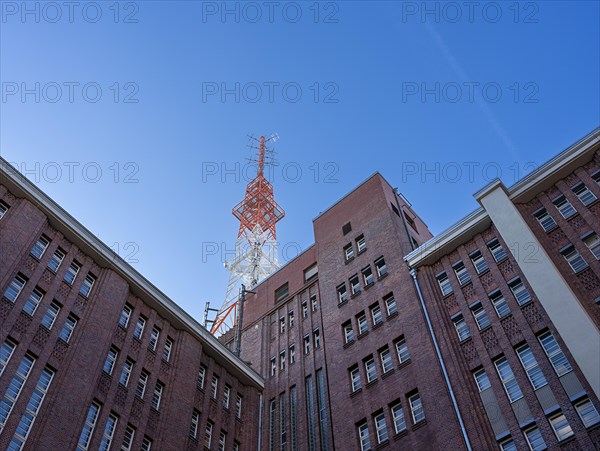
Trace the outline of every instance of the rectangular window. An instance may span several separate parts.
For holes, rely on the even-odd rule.
[[[489,298],[493,305],[496,311],[499,318],[501,318],[509,314],[510,314],[510,308],[507,303],[502,294],[499,290],[497,290],[489,295]]]
[[[547,447],[544,441],[540,431],[537,427],[532,427],[532,428],[525,430],[524,433],[529,447],[531,451],[541,451],[547,449]]]
[[[600,170],[598,170],[591,174],[592,179],[597,183],[600,185]]]
[[[240,450],[240,446],[239,442],[235,441],[234,440],[233,447],[233,451],[238,451]]]
[[[500,449],[502,451],[518,451],[518,450],[514,441],[512,438],[508,438],[499,443]]]
[[[119,321],[119,325],[124,328],[127,328],[133,309],[129,304],[126,304],[123,309],[120,316]]]
[[[144,317],[140,315],[136,324],[133,335],[135,339],[141,340],[143,333],[146,321]]]
[[[392,295],[391,293],[386,296],[383,299],[385,303],[386,307],[387,315],[388,317],[398,312],[397,304],[393,294]]]
[[[382,413],[374,416],[374,422],[376,433],[377,440],[378,444],[380,444],[388,440],[388,434],[387,427],[384,414]]]
[[[510,288],[515,298],[520,306],[530,301],[532,298],[530,294],[521,279],[518,278],[513,281],[509,283]]]
[[[115,415],[111,413],[108,418],[105,427],[99,448],[99,451],[108,451],[110,448],[118,419]]]
[[[295,344],[294,346],[293,344],[289,346],[289,361],[290,365],[294,364],[295,362]]]
[[[413,423],[416,424],[425,419],[424,411],[421,399],[419,393],[416,393],[408,398],[412,416]]]
[[[290,389],[290,395],[289,393],[290,401],[290,445],[291,451],[298,451],[297,428],[297,390],[295,386],[291,386]]]
[[[481,392],[491,387],[491,385],[488,377],[487,374],[484,369],[480,369],[473,372],[474,377],[479,390],[479,392]]]
[[[81,266],[78,262],[74,261],[70,264],[70,265],[66,273],[65,272],[64,281],[66,282],[70,285],[72,285],[79,271]]]
[[[101,407],[97,402],[93,402],[90,407],[86,416],[85,422],[78,442],[77,451],[85,451],[87,450],[91,440],[91,437],[93,433]]]
[[[346,302],[348,299],[348,295],[345,282],[336,287],[338,302],[341,303]]]
[[[268,447],[269,451],[275,451],[275,439],[276,417],[276,402],[274,398],[269,401],[269,445]]]
[[[600,415],[591,401],[587,397],[575,404],[577,412],[586,428],[594,425],[600,422]]]
[[[557,412],[559,413],[554,414],[548,418],[550,423],[559,442],[575,434],[574,433],[564,414],[561,412]]]
[[[120,382],[123,386],[127,387],[132,371],[133,371],[134,363],[130,358],[127,358],[123,367],[120,378]]]
[[[307,301],[303,301],[301,305],[302,309],[302,314],[304,319],[306,319],[308,316],[308,310]]]
[[[368,332],[368,324],[366,316],[364,313],[360,313],[357,317],[359,335],[361,335],[367,332]]]
[[[156,383],[151,402],[151,406],[153,409],[158,411],[160,407],[161,400],[164,387],[164,384],[159,381],[156,382]]]
[[[374,326],[382,323],[383,321],[383,316],[380,308],[379,305],[375,305],[370,307],[371,314]]]
[[[356,240],[357,250],[359,254],[366,250],[366,241],[363,235],[360,235]]]
[[[27,353],[21,361],[17,368],[16,372],[9,385],[4,396],[0,402],[0,431],[3,429],[7,421],[27,379],[35,362],[35,358]]]
[[[560,252],[567,261],[571,267],[574,272],[577,273],[588,267],[587,263],[575,248],[572,244],[566,249]]]
[[[453,292],[453,290],[449,280],[445,272],[436,277],[441,290],[443,296],[449,295],[449,294]]]
[[[197,437],[200,414],[198,411],[194,409],[192,413],[189,435],[191,438],[196,439]]]
[[[461,261],[452,266],[460,285],[463,285],[470,281],[471,279],[463,262]]]
[[[116,361],[118,357],[118,351],[113,345],[109,350],[103,367],[103,371],[108,374],[111,375],[113,371],[115,364]]]
[[[374,278],[371,267],[369,264],[368,266],[364,267],[361,271],[363,277],[363,281],[365,286],[368,286],[374,283]]]
[[[311,306],[312,312],[315,312],[317,309],[318,303],[316,294],[314,294],[310,296]]]
[[[284,316],[279,319],[279,333],[282,334],[285,332],[286,321]]]
[[[270,366],[271,368],[270,373],[271,377],[274,377],[276,375],[277,367],[276,358],[274,357],[273,356],[270,360]]]
[[[0,219],[5,215],[9,208],[9,207],[7,204],[2,201],[0,201]]]
[[[377,277],[380,278],[385,275],[387,274],[388,270],[385,261],[383,257],[381,257],[374,261],[377,273]]]
[[[23,307],[23,311],[31,316],[33,316],[44,295],[43,291],[37,286],[26,301]]]
[[[156,349],[158,341],[160,335],[160,331],[161,330],[156,327],[154,327],[151,332],[148,348],[152,351],[156,351]]]
[[[309,354],[310,352],[310,336],[308,335],[306,335],[303,340],[304,344],[304,354]]]
[[[275,290],[275,302],[279,302],[286,298],[288,296],[289,292],[289,285],[287,281],[286,283],[281,286]]]
[[[371,357],[364,361],[364,364],[367,381],[367,384],[377,379],[377,369],[376,367],[375,360]]]
[[[600,237],[595,233],[591,234],[585,238],[583,240],[586,245],[597,260],[600,260]]]
[[[478,326],[479,330],[482,330],[490,325],[490,321],[488,316],[486,312],[481,303],[480,303],[470,308],[474,318]]]
[[[390,407],[391,415],[394,427],[395,434],[398,434],[406,429],[406,424],[404,416],[402,407],[400,403],[398,403]]]
[[[359,279],[358,275],[354,274],[349,280],[352,295],[356,294],[360,292],[360,286]]]
[[[121,451],[131,451],[134,440],[135,434],[135,428],[132,426],[128,424],[125,431],[121,449]]]
[[[458,335],[460,341],[462,341],[470,337],[470,331],[462,315],[459,315],[454,318],[453,317],[453,322]]]
[[[21,292],[25,285],[27,280],[24,276],[19,274],[14,277],[4,294],[4,297],[9,301],[14,303],[17,298]]]
[[[59,248],[57,248],[49,261],[47,266],[52,272],[56,273],[62,262],[65,256],[66,252],[63,250]]]
[[[162,357],[163,361],[168,362],[170,361],[171,354],[172,350],[173,342],[171,338],[167,336],[163,350],[163,355]]]
[[[386,348],[381,351],[380,352],[380,358],[383,371],[383,373],[387,373],[393,369],[393,363],[392,359],[391,354],[388,348]]]
[[[522,365],[534,389],[538,389],[547,384],[546,379],[533,354],[533,353],[528,345],[523,345],[516,350]]]
[[[352,390],[352,392],[355,392],[361,389],[362,385],[361,376],[360,377],[360,372],[357,366],[349,370],[350,372],[350,378]]]
[[[279,355],[279,367],[280,371],[284,371],[286,366],[286,355],[285,351],[281,351]]]
[[[231,389],[231,386],[230,386],[226,384],[224,388],[223,397],[223,407],[227,409],[229,409],[230,405]]]
[[[238,392],[236,399],[236,405],[235,414],[237,418],[241,418],[242,412],[242,397]]]
[[[218,446],[218,451],[225,451],[226,437],[226,432],[221,430],[219,437]]]
[[[573,187],[572,190],[577,196],[582,203],[587,206],[594,202],[597,198],[587,187],[584,183],[581,182]]]
[[[90,273],[89,272],[87,276],[86,276],[82,285],[80,288],[80,292],[84,297],[88,297],[96,280],[96,277],[92,274]]]
[[[317,276],[318,274],[318,268],[316,263],[305,270],[304,271],[304,278],[305,282],[307,282],[311,280]]]
[[[557,225],[553,217],[549,214],[545,208],[542,209],[533,214],[543,229],[544,231],[548,231],[552,229]]]
[[[502,260],[507,257],[507,254],[503,247],[499,242],[498,239],[493,239],[495,240],[490,241],[487,246],[493,257],[496,262],[500,262]]]
[[[68,343],[73,333],[75,327],[77,323],[77,318],[73,314],[69,314],[58,337],[66,343]]]
[[[286,400],[285,395],[283,392],[279,397],[279,408],[280,430],[280,447],[281,451],[285,451],[287,444],[287,429],[286,406]]]
[[[152,443],[152,441],[149,437],[145,436],[142,443],[141,451],[151,451],[153,441]]]
[[[213,425],[212,421],[208,420],[206,425],[205,434],[204,446],[209,449],[210,449],[212,442],[212,437]]]
[[[319,329],[315,329],[313,332],[313,336],[314,348],[316,349],[320,348],[320,331]]]
[[[143,399],[149,377],[149,373],[144,369],[143,368],[140,374],[136,388],[136,396],[140,398],[141,399]]]
[[[288,320],[289,326],[291,329],[294,325],[294,321],[295,319],[294,315],[294,311],[290,311],[288,314]]]
[[[539,336],[538,338],[545,352],[558,376],[561,376],[571,371],[572,368],[553,335],[548,331]]]
[[[60,306],[56,303],[52,302],[49,307],[46,313],[42,319],[41,324],[45,327],[50,330],[52,327],[57,317],[60,310]]]
[[[42,259],[41,258],[45,252],[50,242],[50,241],[47,237],[42,235],[36,242],[33,247],[31,251],[31,255],[38,259]]]
[[[563,217],[566,219],[576,214],[576,210],[566,198],[563,194],[553,201],[553,203]]]
[[[213,399],[217,399],[218,394],[218,390],[219,378],[217,375],[213,375],[212,379],[211,380],[211,395]]]
[[[404,337],[399,338],[395,343],[396,350],[398,357],[399,363],[401,364],[409,360],[410,358],[409,350]]]
[[[510,401],[513,402],[519,399],[523,396],[522,392],[515,378],[511,368],[506,358],[502,357],[494,361],[496,368],[504,387]]]
[[[197,384],[197,388],[203,390],[204,390],[206,374],[207,368],[203,365],[201,365],[199,369]]]
[[[358,426],[358,432],[360,447],[360,451],[371,451],[371,445],[368,427],[368,424],[365,422]]]
[[[345,343],[350,343],[350,342],[354,341],[354,332],[351,321],[348,321],[342,325],[343,334]]]
[[[0,374],[1,376],[13,353],[16,346],[11,340],[7,339],[0,348]]]
[[[344,252],[345,260],[348,261],[354,258],[354,250],[352,244],[349,244],[344,247]]]
[[[488,270],[489,266],[488,266],[487,262],[480,251],[478,250],[470,254],[470,257],[474,267],[475,267],[477,273],[480,274]]]

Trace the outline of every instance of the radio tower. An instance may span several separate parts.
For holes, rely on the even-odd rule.
[[[232,213],[240,222],[238,237],[235,248],[235,255],[234,259],[225,263],[225,267],[229,270],[230,274],[225,301],[216,316],[212,324],[211,334],[219,336],[235,326],[237,319],[238,293],[242,284],[250,289],[278,269],[276,231],[275,224],[285,216],[284,210],[275,202],[272,185],[264,176],[264,166],[273,162],[273,150],[267,147],[267,143],[274,142],[279,138],[276,134],[268,138],[262,136],[258,139],[251,137],[258,145],[253,144],[249,147],[258,150],[257,162],[258,168],[256,177],[248,183],[244,200],[232,209]]]

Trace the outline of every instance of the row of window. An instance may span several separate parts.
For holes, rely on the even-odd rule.
[[[378,302],[376,302],[369,307],[369,310],[373,328],[383,323],[383,314]],[[358,338],[369,331],[369,325],[366,313],[362,311],[355,316],[358,333]],[[387,318],[397,313],[398,311],[397,303],[392,292],[382,298],[386,308]],[[353,342],[355,338],[354,326],[352,320],[348,320],[342,324],[342,330],[344,341],[347,344]]]
[[[281,334],[285,333],[286,329],[286,323],[290,329],[295,326],[295,314],[294,310],[289,310],[287,316],[287,322],[285,316],[281,316],[279,319],[279,333]],[[314,294],[310,296],[311,311],[313,312],[317,311],[318,307],[318,301],[317,296],[318,295]],[[307,319],[309,311],[308,302],[309,301],[305,300],[301,302],[302,314],[303,319]]]
[[[88,450],[102,407],[102,404],[98,401],[94,400],[89,407],[78,442],[77,451],[84,451]],[[120,417],[115,413],[111,411],[106,421],[102,434],[99,451],[108,451],[111,447],[115,431]],[[120,450],[123,451],[130,451],[134,441],[136,430],[131,424],[127,424]],[[151,451],[152,447],[152,441],[148,436],[144,436],[142,442],[141,451]]]
[[[194,409],[192,415],[190,426],[189,435],[193,440],[198,440],[198,430],[201,414],[198,410]],[[211,449],[213,438],[214,421],[207,420],[204,437],[204,445],[205,449]],[[227,432],[221,429],[217,445],[217,451],[225,451],[227,439]],[[239,451],[240,445],[238,441],[233,441],[233,451]]]
[[[402,336],[394,340],[393,344],[399,367],[410,360],[410,354],[404,336]],[[367,385],[378,379],[378,370],[375,358],[372,354],[362,360]],[[384,375],[394,369],[394,365],[392,353],[387,345],[378,350],[378,356],[382,372]],[[357,363],[348,369],[352,394],[362,389],[362,379],[359,365]]]
[[[389,440],[388,424],[384,410],[382,409],[372,414],[372,421],[375,433],[376,445],[383,444]],[[393,434],[399,434],[406,430],[407,426],[401,401],[397,400],[388,406],[392,427]],[[425,414],[421,398],[418,391],[414,391],[406,396],[411,415],[413,426],[425,420]],[[361,451],[370,451],[373,447],[367,419],[366,418],[357,423],[358,439]]]
[[[278,366],[281,373],[286,370],[286,349],[279,352],[279,365],[277,362],[277,357],[273,356],[270,360],[271,369],[270,374],[273,378],[276,374]],[[312,333],[312,341],[315,350],[321,347],[320,328],[315,328]],[[304,355],[310,354],[311,350],[311,334],[306,334],[303,338],[303,343]],[[290,366],[296,362],[296,353],[295,344],[291,344],[288,349],[289,361]]]
[[[218,375],[214,374],[213,373],[210,384],[210,391],[211,399],[218,401],[219,383],[220,379]],[[204,391],[206,382],[206,378],[208,369],[205,365],[201,364],[199,371],[197,383],[197,388]],[[223,407],[229,411],[230,406],[232,387],[226,383],[223,392]],[[243,396],[238,392],[235,403],[235,415],[237,419],[241,419]]]
[[[366,250],[366,240],[362,234],[354,240],[354,245],[352,242],[347,244],[343,249],[344,251],[344,255],[345,261],[349,261],[353,259],[355,255],[360,254]],[[356,245],[357,254],[355,254],[355,247]]]
[[[587,268],[589,265],[573,244],[569,244],[560,250],[560,252],[568,263],[574,272],[577,273]],[[581,237],[582,241],[585,243],[589,250],[596,259],[600,261],[600,237],[594,232],[590,232]]]
[[[133,312],[133,307],[126,303],[121,313],[118,324],[124,329],[127,329]],[[136,323],[133,333],[134,338],[141,341],[147,320],[143,315],[140,315]],[[156,352],[161,331],[161,329],[156,326],[154,326],[151,332],[148,347],[149,350]],[[167,337],[163,349],[162,358],[164,362],[169,362],[171,357],[173,345],[173,340],[171,337]]]
[[[349,297],[360,293],[361,289],[360,279],[358,274],[353,274],[348,280],[350,291],[348,293],[346,282],[342,283],[336,287],[337,296],[339,304],[342,304],[348,301]],[[361,270],[362,279],[365,287],[371,286],[374,282],[375,278],[370,264]],[[387,274],[388,270],[383,256],[374,261],[377,277],[380,278]]]

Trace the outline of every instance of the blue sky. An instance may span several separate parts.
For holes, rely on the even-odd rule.
[[[223,300],[228,276],[221,257],[234,246],[238,226],[230,210],[242,197],[249,176],[247,134],[280,134],[275,147],[279,164],[271,172],[277,200],[287,214],[277,227],[284,262],[312,243],[312,218],[377,170],[404,194],[436,234],[476,208],[472,194],[497,175],[510,185],[600,124],[600,11],[598,2],[481,2],[470,11],[462,2],[325,2],[281,2],[270,10],[265,2],[228,3],[226,12],[222,2],[176,1],[110,2],[77,2],[71,11],[64,3],[27,2],[28,13],[21,2],[2,2],[0,57],[1,100],[0,107],[0,154],[18,165],[41,188],[191,314],[200,320],[206,299],[218,306]]]

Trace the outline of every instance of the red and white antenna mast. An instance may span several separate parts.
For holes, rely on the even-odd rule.
[[[276,133],[267,139],[263,135],[259,138],[250,137],[259,145],[254,144],[249,146],[258,150],[257,161],[257,175],[247,186],[244,200],[233,208],[232,213],[240,222],[234,260],[225,263],[225,267],[229,270],[230,276],[225,300],[212,324],[211,333],[220,336],[236,324],[239,288],[243,285],[250,289],[279,268],[277,256],[276,223],[285,216],[284,210],[275,202],[272,184],[264,176],[264,166],[273,162],[273,151],[267,145],[278,140]]]

